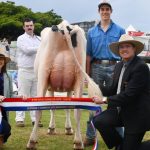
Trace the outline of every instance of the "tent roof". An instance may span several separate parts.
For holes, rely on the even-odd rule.
[[[128,33],[128,31],[136,31],[136,29],[131,25],[130,24],[126,30],[126,33]]]

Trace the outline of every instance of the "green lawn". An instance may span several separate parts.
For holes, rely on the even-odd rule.
[[[47,129],[49,124],[49,120],[50,114],[48,109],[47,111],[43,111],[42,120],[42,122],[44,126],[43,128],[39,128],[38,136],[39,138],[38,142],[37,147],[38,150],[69,150],[73,149],[73,141],[74,135],[70,136],[65,135],[64,133],[65,115],[65,111],[63,110],[57,110],[56,113],[56,127],[58,134],[56,135],[51,136],[47,135]],[[12,129],[12,134],[8,140],[8,142],[3,146],[2,150],[24,150],[26,149],[26,145],[30,135],[32,128],[31,121],[29,116],[29,112],[26,112],[26,114],[25,127],[23,128],[16,127],[15,120],[15,112],[10,112],[10,122]],[[87,110],[82,110],[81,123],[81,128],[83,139],[84,139],[86,131],[86,121],[88,120],[88,116],[89,114]],[[99,150],[107,150],[107,149],[100,136],[98,132],[98,142],[100,146]],[[73,110],[71,110],[72,117],[71,118],[73,126],[73,128],[75,128],[74,124],[74,120],[73,115],[74,117]],[[146,139],[145,140],[150,138],[150,133],[147,133],[144,139]],[[85,148],[85,150],[92,150],[92,147],[88,147],[90,148]]]

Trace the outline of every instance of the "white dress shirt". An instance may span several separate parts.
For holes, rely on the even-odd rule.
[[[34,62],[37,51],[38,48],[41,40],[40,37],[39,37],[35,35],[33,37],[29,35],[26,33],[24,33],[24,34],[18,37],[17,42],[17,50],[18,48],[17,54],[17,58],[18,68],[33,68],[34,66]]]

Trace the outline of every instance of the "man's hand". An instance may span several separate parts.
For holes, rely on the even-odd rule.
[[[99,104],[106,104],[107,102],[107,98],[105,97],[101,99],[99,97],[95,96],[91,99],[93,99],[94,103]]]
[[[27,100],[28,97],[23,95],[18,95],[17,98],[22,98],[23,100]]]
[[[0,95],[0,103],[7,97]]]

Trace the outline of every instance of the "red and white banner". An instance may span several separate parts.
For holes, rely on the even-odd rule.
[[[144,35],[144,32],[136,31],[128,31],[128,34],[131,36],[140,36]]]
[[[95,104],[91,98],[80,98],[62,97],[37,97],[33,98],[28,98],[25,100],[21,98],[6,98],[0,105],[1,106],[7,111],[22,111],[37,110],[41,110],[58,109],[84,109],[93,110],[97,111],[97,110],[101,109],[100,105]]]

